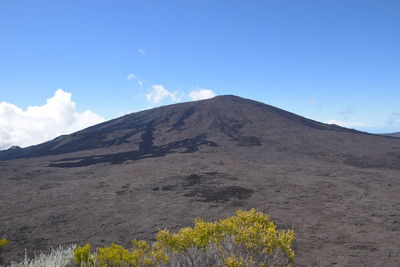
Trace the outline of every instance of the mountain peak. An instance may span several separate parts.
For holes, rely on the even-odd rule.
[[[268,146],[271,142],[283,146],[300,138],[305,138],[307,144],[314,142],[313,138],[323,135],[322,131],[327,131],[334,135],[341,132],[345,133],[362,134],[359,132],[334,125],[329,125],[314,121],[266,104],[232,95],[222,95],[207,100],[188,102],[165,106],[126,115],[88,128],[69,135],[64,135],[42,144],[22,149],[16,149],[0,152],[0,160],[30,157],[47,156],[83,152],[91,155],[85,158],[73,157],[68,162],[51,164],[54,166],[84,166],[102,162],[119,163],[128,160],[138,160],[151,157],[159,157],[174,153],[191,153],[201,150],[207,150],[219,147],[239,146],[244,147],[259,147]]]

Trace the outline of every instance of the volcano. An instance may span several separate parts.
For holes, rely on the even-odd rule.
[[[296,235],[297,266],[392,266],[400,262],[400,179],[400,139],[391,137],[371,134],[311,120],[266,104],[234,96],[217,96],[212,99],[176,104],[130,114],[99,124],[69,135],[64,135],[42,144],[24,148],[0,151],[0,215],[0,234],[11,241],[4,258],[15,259],[23,255],[25,247],[29,251],[47,250],[58,245],[90,242],[96,245],[104,245],[115,242],[127,245],[134,238],[149,239],[160,228],[176,229],[190,225],[197,216],[210,220],[232,215],[235,210],[254,208],[270,215],[280,227],[294,228]]]

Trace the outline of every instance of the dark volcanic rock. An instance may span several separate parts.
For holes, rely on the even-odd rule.
[[[364,133],[334,125],[323,124],[265,104],[233,96],[220,96],[211,99],[166,106],[131,114],[93,126],[70,135],[64,135],[42,144],[26,148],[0,151],[0,236],[10,239],[10,245],[3,251],[7,261],[23,257],[25,247],[29,254],[65,244],[92,242],[96,247],[114,242],[128,245],[133,238],[151,239],[158,229],[167,228],[174,230],[192,224],[193,219],[199,216],[209,221],[232,215],[236,209],[255,208],[268,214],[282,227],[295,228],[297,266],[396,266],[400,261],[400,197],[400,139]]]
[[[0,160],[37,157],[85,151],[91,151],[92,156],[82,158],[83,165],[103,162],[120,163],[126,160],[131,160],[161,156],[170,153],[174,153],[176,149],[186,149],[184,153],[197,151],[199,146],[204,145],[216,146],[221,139],[235,141],[236,145],[249,147],[262,145],[263,140],[271,140],[281,138],[276,134],[282,134],[287,137],[296,138],[304,133],[318,135],[318,131],[311,130],[325,130],[330,132],[363,134],[363,133],[333,125],[328,125],[313,121],[265,104],[233,96],[221,96],[208,100],[172,105],[131,114],[106,122],[88,128],[70,135],[64,135],[42,144],[21,149],[13,149],[0,152]],[[56,163],[51,166],[61,166]],[[98,160],[90,160],[91,157]]]

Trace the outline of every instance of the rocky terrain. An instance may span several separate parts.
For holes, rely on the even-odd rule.
[[[16,148],[0,152],[0,234],[11,241],[4,254],[6,260],[16,259],[23,256],[25,247],[30,253],[65,244],[90,242],[96,245],[105,245],[115,241],[127,246],[132,238],[149,239],[160,228],[177,229],[191,224],[194,218],[199,216],[209,220],[230,216],[235,210],[254,208],[269,214],[279,227],[294,228],[296,235],[296,266],[396,266],[400,264],[400,139],[364,133],[334,125],[322,124],[268,105],[234,96],[219,96],[211,99],[166,106],[127,115],[39,145],[21,149]]]

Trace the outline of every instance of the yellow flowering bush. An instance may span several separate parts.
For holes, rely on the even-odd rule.
[[[172,254],[187,253],[190,249],[195,248],[204,251],[213,249],[218,251],[215,256],[220,257],[220,261],[216,260],[216,262],[227,262],[226,266],[237,266],[232,263],[236,263],[243,262],[242,266],[259,266],[263,264],[270,266],[277,262],[282,262],[281,266],[291,266],[294,262],[294,253],[292,246],[295,240],[295,235],[293,230],[284,230],[278,231],[275,225],[266,214],[252,210],[248,211],[237,210],[236,216],[214,222],[206,222],[199,218],[195,220],[195,226],[181,229],[178,233],[172,234],[167,230],[160,230],[156,236],[157,246]],[[211,255],[210,250],[207,255]]]
[[[224,266],[227,267],[245,267],[249,266],[249,263],[245,260],[242,258],[238,258],[235,256],[234,256],[224,259]]]
[[[132,243],[134,248],[130,250],[120,245],[114,244],[108,247],[99,248],[95,254],[96,260],[89,262],[90,246],[78,247],[75,251],[75,260],[78,265],[92,265],[96,262],[95,266],[139,266],[216,266],[235,267],[256,266],[294,266],[294,253],[292,246],[295,240],[294,230],[278,230],[274,224],[267,215],[253,209],[248,211],[238,210],[235,216],[213,222],[206,222],[200,218],[196,219],[194,227],[185,227],[175,234],[166,229],[159,231],[156,235],[156,241],[151,244],[145,241],[134,240]]]
[[[97,255],[91,253],[91,245],[89,244],[84,245],[86,246],[81,247],[77,247],[74,251],[74,259],[77,265],[80,266],[95,266],[95,262],[97,258]]]

